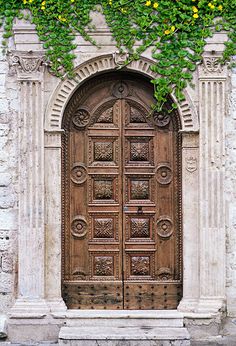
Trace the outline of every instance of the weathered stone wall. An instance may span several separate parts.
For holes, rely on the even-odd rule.
[[[20,84],[23,79],[25,90],[31,90],[29,76],[28,80],[17,76],[15,68],[8,65],[7,56],[3,54],[0,46],[0,312],[7,313],[15,300],[18,285],[17,280],[18,272],[17,246],[19,239],[19,229],[23,230],[18,223],[18,209],[23,210],[19,203],[19,196],[23,189],[19,182],[19,174],[24,181],[23,164],[19,165],[19,153],[24,158],[23,146],[19,139],[19,134],[25,125],[20,122],[19,106]],[[229,316],[236,317],[236,178],[236,70],[234,70],[228,84],[228,102],[225,120],[226,136],[226,177],[224,186],[226,202],[226,218],[225,222],[227,234],[226,247],[227,309]],[[111,36],[104,22],[96,16],[95,20],[98,29],[94,36],[97,41],[103,44],[102,49],[92,46],[78,37],[80,44],[75,53],[77,57],[75,65],[79,65],[93,58],[106,54],[113,54],[116,50],[115,44],[111,40]],[[60,272],[60,219],[57,214],[58,220],[58,232],[45,230],[45,236],[54,242],[58,242],[58,252],[51,254],[46,248],[45,255],[46,259],[45,272],[41,274],[45,279],[47,285],[42,284],[42,292],[38,290],[49,300],[56,290],[60,297],[60,286],[58,276],[50,270],[50,264],[55,261],[59,263],[58,267]],[[11,48],[16,51],[30,51],[42,53],[42,46],[39,42],[35,32],[28,23],[17,24],[14,37],[11,41]],[[40,78],[40,86],[44,99],[42,106],[45,112],[51,98],[59,82],[56,78],[46,71],[42,82]],[[196,85],[195,90],[189,90],[189,94],[198,110],[199,89],[197,72],[193,78]],[[60,151],[54,143],[48,143],[48,158],[57,149],[60,157]],[[55,221],[53,217],[54,209],[45,211],[45,224],[48,219]],[[199,241],[194,235],[196,233],[190,231],[188,235],[189,241],[195,244]],[[195,286],[197,297],[198,293],[199,271],[196,269],[196,281],[190,285]],[[188,225],[193,228],[198,221],[190,219]],[[195,143],[191,149],[188,143],[184,149],[195,152]],[[198,174],[198,165],[199,158],[196,153],[196,169],[194,174]],[[208,49],[208,53],[219,48],[214,48],[214,41],[212,47]],[[198,259],[191,255],[191,251],[187,253],[191,260]],[[31,263],[31,260],[24,257],[23,263]],[[186,261],[190,272],[194,265],[190,266],[190,261]],[[200,260],[203,267],[206,265],[199,254]],[[150,51],[145,53],[146,58],[150,58]],[[200,226],[196,226],[196,230],[200,232]],[[31,80],[34,89],[35,79]],[[205,255],[208,256],[208,249],[205,249]],[[26,256],[32,252],[27,250]],[[36,238],[38,232],[34,229]],[[199,136],[196,130],[195,137]],[[192,195],[190,190],[189,201]],[[24,271],[23,264],[20,269]],[[210,278],[214,280],[213,273]],[[25,153],[30,149],[25,148]],[[35,210],[31,210],[32,216]],[[214,267],[215,263],[209,263]],[[192,176],[192,172],[187,173]],[[23,225],[23,220],[19,220]],[[185,287],[187,286],[185,277]],[[47,286],[45,293],[43,290]],[[224,263],[224,257],[221,262]]]
[[[232,76],[229,87],[230,89],[228,101],[229,107],[226,118],[226,182],[225,186],[226,200],[226,232],[227,237],[226,242],[226,262],[227,266],[226,270],[227,302],[227,310],[229,316],[236,316],[236,68],[232,72]]]
[[[5,55],[0,46],[0,312],[5,312],[12,304],[16,281],[17,227],[18,229],[17,210],[17,192],[18,188],[17,181],[17,147],[18,117],[17,86],[9,73],[9,66]]]

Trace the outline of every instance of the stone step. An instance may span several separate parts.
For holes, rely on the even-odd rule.
[[[183,314],[175,310],[143,311],[138,310],[120,311],[113,311],[93,310],[95,311],[81,310],[82,311],[75,310],[73,311],[71,310],[66,313],[65,320],[65,325],[68,327],[89,327],[93,326],[100,327],[105,327],[108,325],[111,327],[169,327],[179,328],[183,327]]]
[[[169,345],[176,346],[190,346],[189,334],[186,328],[149,327],[145,326],[141,327],[132,327],[128,326],[120,327],[110,327],[109,324],[107,326],[99,327],[95,325],[88,327],[61,327],[59,334],[59,346],[65,345],[70,346],[143,346],[165,346]]]

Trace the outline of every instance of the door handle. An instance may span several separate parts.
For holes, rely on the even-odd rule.
[[[143,212],[142,206],[138,206],[137,211],[138,214],[142,214]]]

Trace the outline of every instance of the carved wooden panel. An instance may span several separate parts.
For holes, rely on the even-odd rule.
[[[62,212],[63,234],[63,297],[68,307],[76,309],[176,309],[181,297],[182,287],[181,260],[181,184],[180,175],[181,171],[179,125],[177,116],[165,111],[151,114],[151,106],[154,101],[150,84],[137,76],[134,81],[128,74],[124,79],[108,75],[104,78],[97,78],[81,87],[68,104],[64,118],[63,163],[63,208]]]

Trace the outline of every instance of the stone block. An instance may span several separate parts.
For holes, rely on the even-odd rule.
[[[1,272],[0,275],[0,292],[3,293],[8,293],[12,292],[13,286],[13,278],[12,274],[3,272]]]
[[[0,268],[1,268],[3,272],[11,273],[13,270],[13,254],[8,252],[4,252],[3,254],[2,252],[1,259],[1,264]]]
[[[6,187],[10,185],[12,179],[12,175],[11,174],[7,172],[8,173],[2,173],[4,172],[0,173],[0,187]]]
[[[0,228],[3,230],[12,230],[17,228],[17,210],[9,209],[11,210],[5,209],[0,209],[0,221],[1,219]]]
[[[5,98],[1,98],[0,96],[0,113],[3,112],[9,111],[8,110],[8,100]]]
[[[10,130],[10,125],[5,123],[3,124],[4,123],[0,123],[0,137],[5,136],[7,136]]]
[[[0,231],[0,251],[9,251],[11,242],[10,237],[10,233],[12,232],[6,231]]]
[[[15,200],[15,195],[12,187],[10,186],[6,187],[0,187],[0,209],[5,209],[12,208],[14,206]]]

